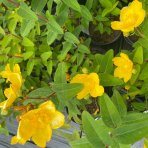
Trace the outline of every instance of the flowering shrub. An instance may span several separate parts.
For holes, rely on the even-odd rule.
[[[147,112],[148,106],[147,100],[148,96],[148,43],[147,45],[148,37],[147,2],[143,0],[141,1],[135,0],[128,3],[127,1],[101,0],[97,3],[93,0],[87,0],[83,3],[77,0],[27,0],[0,0],[0,43],[0,106],[1,110],[0,125],[1,133],[8,135],[7,124],[7,119],[17,120],[18,124],[17,132],[11,140],[11,144],[24,144],[31,139],[38,147],[46,147],[46,143],[50,141],[53,133],[66,138],[72,148],[86,147],[95,148],[116,147],[129,147],[137,141],[143,138],[147,139],[148,135],[148,116]],[[131,50],[126,50],[126,46],[121,47],[120,42],[126,39],[119,33],[118,35],[122,40],[117,40],[118,47],[108,43],[109,49],[105,48],[105,45],[93,46],[92,37],[88,32],[92,23],[96,25],[94,29],[100,30],[102,34],[106,32],[112,32],[109,37],[105,35],[105,40],[116,37],[116,33],[111,28],[115,30],[121,30],[124,36],[132,37],[133,34],[137,40],[130,46]],[[72,121],[76,122],[83,134],[79,134],[79,131],[75,130],[71,133],[66,133],[58,128],[73,128],[70,123]],[[100,10],[96,11],[101,3]],[[119,49],[117,54],[116,49]]]
[[[134,28],[138,27],[143,21],[146,14],[145,10],[142,7],[142,3],[137,0],[134,0],[128,7],[124,7],[121,11],[120,16],[120,22],[116,21],[112,22],[112,24],[111,24],[113,29],[118,30],[124,31],[123,32],[126,37],[130,31],[134,31]]]

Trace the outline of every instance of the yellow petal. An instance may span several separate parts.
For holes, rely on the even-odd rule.
[[[129,60],[128,56],[124,53],[120,53],[120,56],[125,59],[128,60]]]
[[[17,144],[19,140],[17,137],[18,136],[14,136],[11,138],[11,142],[12,146],[13,144]]]
[[[43,103],[38,107],[41,108],[45,108],[52,112],[55,112],[55,106],[52,101],[47,101]]]
[[[48,126],[44,127],[46,128],[41,129],[37,129],[37,131],[35,133],[32,137],[32,139],[37,146],[42,147],[42,148],[46,146],[46,142],[50,140],[52,135],[52,131],[50,127]]]
[[[77,99],[82,99],[86,97],[89,93],[89,88],[87,88],[83,87],[85,88],[81,90],[77,95]]]
[[[123,7],[120,12],[120,20],[121,22],[126,20],[128,15],[129,15],[129,11],[130,11],[128,7]]]
[[[3,78],[8,78],[11,73],[6,71],[2,71],[0,74],[2,77]]]
[[[11,87],[6,89],[5,89],[4,93],[7,98],[8,98],[5,103],[3,107],[3,109],[5,109],[11,106],[17,97],[15,93]]]
[[[104,92],[104,88],[102,86],[96,85],[92,91],[91,89],[90,95],[93,97],[102,96]]]
[[[34,117],[35,119],[35,115],[37,115],[39,111],[38,109],[34,109],[32,110],[31,110],[28,112],[22,115],[20,118],[23,119],[33,120]]]
[[[119,67],[115,69],[114,72],[114,77],[123,78],[124,73],[123,72],[122,68],[119,68]]]
[[[15,90],[18,91],[22,85],[22,78],[20,74],[16,73],[13,73],[9,75],[9,80],[12,84],[13,85]]]
[[[143,22],[146,15],[146,12],[143,10],[142,9],[138,15],[138,18],[135,23],[135,27],[137,27]]]
[[[116,58],[112,58],[114,59],[112,60],[114,64],[114,65],[118,66],[122,66],[124,62],[124,59],[120,57],[114,57]]]
[[[64,122],[65,119],[63,118],[65,118],[63,114],[57,111],[56,112],[51,114],[51,123],[50,124],[52,129],[56,129],[62,126],[63,126]]]
[[[99,78],[97,74],[95,73],[90,73],[88,77],[92,79],[92,81],[96,82],[94,83],[97,84],[99,85]]]
[[[77,74],[75,77],[74,76],[70,82],[71,83],[80,83],[84,85],[83,89],[77,94],[77,99],[82,99],[88,95],[89,93],[89,86],[88,82],[89,84],[88,79],[88,74]]]
[[[125,83],[130,80],[132,76],[132,72],[128,72],[130,73],[126,73],[124,76],[124,81]]]
[[[75,77],[74,76],[70,82],[71,83],[83,83],[81,84],[85,83],[86,80],[88,76],[87,74],[77,74]]]
[[[15,64],[13,70],[14,73],[20,73],[20,68],[18,64]]]
[[[134,0],[131,4],[130,2],[129,8],[134,10],[138,10],[137,11],[142,9],[142,3],[137,0]]]
[[[122,24],[122,23],[118,21],[115,21],[111,22],[111,28],[115,30],[121,30]]]
[[[17,133],[17,138],[21,140],[22,138],[24,142],[25,141],[26,141],[30,139],[35,132],[36,130],[36,123],[29,121],[31,120],[26,119],[22,119],[19,123],[19,125]]]
[[[4,108],[3,107],[6,102],[6,100],[0,103],[0,108]]]

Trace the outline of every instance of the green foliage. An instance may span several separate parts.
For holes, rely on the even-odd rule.
[[[37,2],[36,0],[32,0],[31,5],[32,9],[36,12],[41,12],[45,6],[47,2],[47,0],[40,0]]]
[[[140,47],[136,49],[138,50],[135,51],[135,54],[133,58],[133,62],[135,62],[139,64],[142,64],[143,62],[143,49],[144,48]]]
[[[100,83],[104,86],[113,86],[122,85],[123,83],[124,82],[120,79],[115,77],[110,74],[104,73],[103,74],[101,73],[99,74],[100,78]]]
[[[136,122],[132,124],[124,125],[123,125],[120,127],[114,130],[113,131],[113,137],[117,139],[117,141],[122,143],[127,144],[133,143],[140,139],[144,137],[147,137],[148,135],[148,126],[147,121],[142,121],[138,123],[136,123]]]
[[[104,122],[108,127],[115,128],[121,125],[121,118],[119,113],[117,109],[113,103],[108,96],[109,95],[104,94],[104,95],[100,97],[100,101],[101,111],[102,118]]]
[[[93,147],[90,143],[86,138],[82,138],[80,139],[79,139],[75,141],[70,142],[71,147],[74,148],[84,148],[82,147],[89,148],[93,148]]]
[[[52,94],[53,92],[51,88],[47,86],[46,87],[38,88],[34,90],[27,94],[29,95],[26,95],[30,98],[46,98]]]
[[[125,117],[127,113],[127,109],[124,101],[122,96],[120,94],[115,88],[113,92],[112,100],[118,111],[121,117]]]
[[[24,110],[14,111],[15,106],[30,107],[28,111],[36,108],[45,101],[52,100],[59,111],[63,112],[66,106],[68,113],[65,127],[72,119],[79,124],[83,134],[81,139],[76,129],[72,134],[62,131],[54,131],[57,135],[62,136],[67,139],[72,147],[77,148],[93,148],[104,147],[121,148],[130,147],[130,145],[144,137],[148,137],[147,124],[148,118],[147,113],[142,113],[148,109],[148,66],[147,62],[148,56],[148,47],[147,42],[148,40],[147,21],[140,25],[139,29],[143,34],[143,38],[139,38],[134,45],[135,49],[131,52],[126,52],[133,63],[133,69],[132,78],[125,84],[122,79],[113,76],[115,68],[112,60],[115,56],[114,49],[109,50],[103,54],[93,52],[92,41],[92,37],[90,29],[93,23],[93,28],[99,35],[110,34],[112,31],[110,25],[112,20],[117,19],[120,9],[122,3],[116,0],[86,0],[86,3],[76,0],[29,0],[31,1],[17,0],[10,1],[4,0],[0,0],[0,64],[0,74],[5,68],[5,66],[8,62],[12,71],[14,64],[19,64],[23,81],[22,87],[20,91],[20,97],[16,99],[12,105],[11,109],[8,108],[8,115],[3,118],[3,116],[0,117],[0,132],[8,135],[7,128],[3,124],[7,117],[12,116],[21,115]],[[81,84],[70,83],[71,79],[78,74],[87,74],[97,72],[99,79],[99,83],[103,86],[105,91],[103,96],[94,98],[88,95],[82,100],[77,99],[77,94],[85,88],[85,85]],[[0,78],[0,98],[1,102],[7,99],[5,95],[4,91],[9,85],[4,78]],[[110,93],[106,95],[109,86]],[[87,31],[89,31],[89,36]]]
[[[38,18],[34,12],[28,7],[26,3],[21,2],[20,5],[20,7],[18,11],[17,10],[18,15],[19,15],[24,19],[35,21],[39,20],[38,19]]]
[[[69,7],[79,12],[81,12],[80,6],[78,2],[77,1],[77,0],[70,1],[68,0],[63,0],[64,3]]]
[[[83,86],[82,84],[66,84],[61,83],[57,84],[53,84],[52,86],[52,90],[55,91],[58,96],[60,96],[61,99],[65,99],[66,100],[70,99],[75,96],[76,96],[76,94],[82,90]]]

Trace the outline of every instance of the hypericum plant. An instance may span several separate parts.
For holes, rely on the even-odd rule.
[[[92,7],[90,9],[91,14],[92,12],[93,20],[90,27],[91,31],[93,28],[95,33],[95,30],[97,33],[97,31],[101,34],[102,34],[106,33],[110,35],[112,32],[111,25],[110,25],[112,20],[116,20],[117,19],[119,14],[120,14],[120,9],[118,8],[118,4],[119,2],[115,0],[100,0],[96,1],[93,1],[92,3]],[[88,1],[88,5],[90,3],[89,1],[91,1],[92,0],[88,0]],[[92,26],[94,27],[91,27]]]
[[[33,140],[35,144],[41,147],[46,147],[46,142],[50,141],[52,133],[52,129],[63,128],[72,120],[79,124],[80,128],[86,137],[81,139],[77,130],[72,134],[68,134],[60,130],[53,130],[54,133],[62,136],[68,139],[72,147],[82,147],[87,145],[91,147],[105,147],[109,146],[116,147],[121,147],[122,144],[132,144],[143,137],[147,137],[148,130],[147,123],[147,114],[142,113],[148,109],[147,103],[148,91],[147,86],[148,78],[147,73],[148,67],[147,62],[148,54],[145,54],[148,48],[144,48],[147,46],[146,30],[135,45],[135,49],[132,52],[128,51],[123,51],[115,57],[112,49],[104,54],[91,53],[90,47],[91,39],[84,35],[85,29],[88,30],[90,21],[93,21],[92,13],[96,13],[92,7],[95,1],[87,0],[84,6],[76,0],[32,0],[28,1],[20,0],[2,0],[0,3],[0,73],[0,106],[1,110],[0,123],[0,132],[8,134],[6,123],[7,119],[16,119],[18,122],[18,130],[15,137],[12,138],[11,143],[14,144],[19,143],[24,144],[29,140]],[[100,0],[101,6],[101,15],[109,16],[109,14],[113,14],[119,10],[117,7],[118,2],[114,1],[105,2]],[[67,119],[64,124],[64,116],[61,112],[65,111],[65,107],[67,111]],[[146,18],[141,29],[146,29]],[[78,139],[78,143],[73,142]]]
[[[129,34],[129,32],[134,31],[134,28],[138,27],[144,20],[146,13],[144,9],[142,7],[142,3],[137,0],[135,0],[127,7],[122,8],[120,15],[120,21],[116,21],[112,22],[111,26],[112,26],[113,29],[117,30],[121,30],[123,32],[124,36],[128,36]]]

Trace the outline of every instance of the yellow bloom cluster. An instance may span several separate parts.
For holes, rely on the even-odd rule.
[[[70,83],[81,83],[85,86],[84,87],[77,95],[77,98],[80,99],[82,99],[86,97],[90,94],[93,97],[95,97],[103,95],[104,91],[104,88],[103,87],[99,85],[99,76],[95,73],[91,73],[89,74],[78,74],[74,77],[72,79]]]
[[[122,53],[121,52],[120,57],[117,57],[113,58],[114,65],[118,66],[117,67],[114,72],[114,76],[122,79],[123,77],[124,81],[125,82],[126,82],[131,79],[133,70],[133,63],[126,54]]]
[[[53,101],[47,101],[40,105],[38,109],[31,110],[25,114],[20,117],[19,128],[18,126],[17,136],[14,136],[11,141],[11,144],[17,144],[15,143],[25,144],[27,140],[28,140],[31,138],[37,146],[42,147],[42,148],[46,146],[46,142],[50,140],[52,135],[52,129],[56,129],[64,125],[64,115],[55,109],[55,105],[51,102]]]
[[[128,36],[128,35],[130,31],[134,31],[134,28],[138,27],[143,21],[145,17],[146,13],[144,9],[142,7],[142,3],[137,0],[135,0],[127,7],[122,8],[121,12],[120,13],[120,21],[115,21],[111,23],[111,27],[115,30],[121,30],[123,32],[124,36]]]
[[[11,71],[10,66],[11,65],[7,64],[4,71],[3,70],[0,74],[2,77],[7,79],[7,82],[10,82],[10,87],[5,89],[4,92],[4,94],[6,97],[8,99],[0,103],[0,108],[2,108],[2,111],[3,113],[7,111],[5,110],[10,107],[15,100],[16,98],[20,96],[20,89],[22,85],[22,78],[19,65],[17,64],[14,65],[13,70],[14,71]]]

